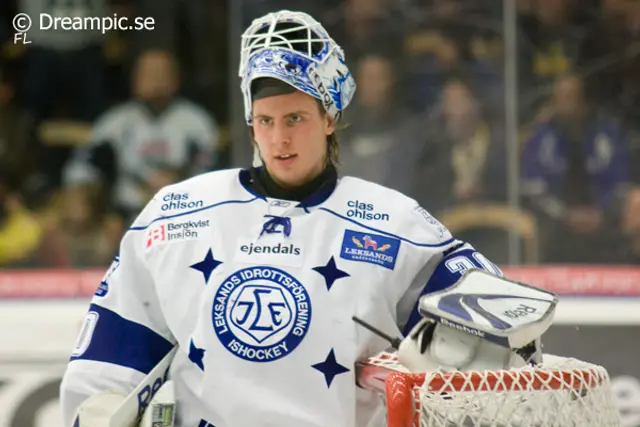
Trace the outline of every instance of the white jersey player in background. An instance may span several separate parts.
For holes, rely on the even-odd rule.
[[[61,396],[66,426],[82,425],[75,416],[87,399],[112,390],[126,396],[175,345],[179,346],[168,375],[175,383],[178,427],[344,427],[384,425],[384,414],[379,397],[356,386],[354,363],[388,347],[388,343],[352,321],[354,315],[392,335],[406,335],[422,318],[417,309],[420,296],[451,287],[466,269],[481,268],[499,276],[501,271],[469,244],[456,240],[446,229],[413,200],[391,189],[351,177],[338,178],[335,166],[337,155],[336,124],[353,97],[356,84],[345,63],[343,52],[318,22],[304,13],[281,11],[255,20],[243,35],[240,71],[247,121],[264,167],[211,172],[164,188],[149,203],[123,238],[119,253],[93,298],[83,329],[62,382]]]

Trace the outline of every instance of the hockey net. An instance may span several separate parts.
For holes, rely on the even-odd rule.
[[[358,377],[360,386],[383,394],[386,402],[388,427],[609,427],[620,425],[618,412],[613,402],[608,373],[603,367],[574,359],[548,355],[544,355],[544,364],[529,368],[489,371],[410,373],[400,364],[393,353],[383,352],[358,365]]]

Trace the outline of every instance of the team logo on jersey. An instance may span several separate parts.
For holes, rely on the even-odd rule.
[[[366,262],[378,265],[393,270],[395,265],[400,245],[400,239],[368,233],[361,233],[350,230],[346,230],[343,240],[340,257],[348,260]]]
[[[215,333],[225,348],[236,356],[249,361],[260,362],[268,362],[280,359],[293,351],[305,337],[311,321],[311,303],[308,292],[298,280],[287,272],[271,267],[262,266],[242,269],[229,276],[219,287],[214,297],[212,319]]]
[[[120,264],[120,259],[117,255],[110,266],[106,272],[95,293],[95,296],[102,297],[106,296],[109,290],[109,280],[115,271],[119,268]]]

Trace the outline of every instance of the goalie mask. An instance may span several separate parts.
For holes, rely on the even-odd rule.
[[[239,73],[244,102],[246,124],[252,125],[252,82],[259,78],[275,78],[321,101],[325,110],[333,119],[338,120],[352,99],[356,88],[355,81],[345,63],[344,53],[340,47],[328,34],[321,24],[307,14],[285,10],[275,13],[271,13],[253,21],[242,37]]]

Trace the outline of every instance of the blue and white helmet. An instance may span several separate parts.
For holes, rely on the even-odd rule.
[[[248,124],[252,123],[252,103],[251,84],[256,78],[270,77],[284,82],[320,100],[328,114],[338,120],[353,98],[356,86],[355,81],[345,63],[345,57],[342,49],[329,35],[319,22],[306,13],[283,10],[278,12],[268,14],[253,21],[242,37],[241,55],[239,73],[244,101],[245,117]]]

